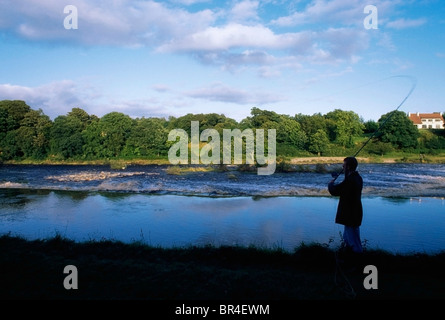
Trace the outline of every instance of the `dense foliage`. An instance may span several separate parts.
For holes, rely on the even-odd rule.
[[[377,122],[371,121],[364,122],[356,112],[337,109],[324,115],[319,113],[311,115],[296,114],[292,116],[252,107],[250,116],[238,122],[221,114],[212,113],[204,114],[189,114],[179,117],[160,118],[152,117],[132,118],[120,112],[111,112],[101,117],[89,114],[81,108],[74,108],[65,115],[61,115],[52,120],[40,109],[34,110],[22,100],[2,100],[0,104],[0,160],[46,159],[55,160],[95,160],[120,158],[131,159],[156,159],[167,158],[169,148],[174,142],[168,140],[168,133],[174,129],[182,129],[191,137],[191,121],[199,121],[199,131],[214,129],[223,137],[223,129],[253,129],[263,129],[267,140],[267,129],[276,129],[277,157],[312,155],[339,156],[354,153],[367,139],[372,138],[372,143],[367,144],[363,152],[380,155],[399,150],[416,151],[423,153],[434,153],[445,148],[445,130],[419,130],[414,126],[405,113],[397,111],[383,115]],[[206,140],[201,142],[201,147],[205,144]]]

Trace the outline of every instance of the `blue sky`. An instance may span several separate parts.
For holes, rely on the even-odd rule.
[[[40,108],[53,119],[68,112],[76,106],[100,117],[109,112],[118,111],[134,117],[177,117],[190,113],[218,113],[239,120],[249,116],[252,106],[286,115],[324,113],[337,109],[354,111],[365,120],[378,120],[380,116],[395,109],[415,85],[415,89],[400,109],[405,112],[445,112],[445,5],[443,1],[404,1],[316,0],[312,1],[244,0],[221,1],[191,0],[150,1],[110,0],[90,1],[86,0],[0,0],[0,99],[24,100],[34,109]],[[371,13],[363,11],[368,4],[376,8],[375,20],[367,20],[378,28],[365,28],[364,21]],[[63,11],[68,4],[77,8],[77,28],[65,29],[64,21],[72,26],[74,11]]]

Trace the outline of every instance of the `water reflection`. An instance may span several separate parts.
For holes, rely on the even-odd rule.
[[[78,241],[105,239],[112,239],[128,242],[142,240],[149,244],[164,247],[198,245],[236,245],[266,247],[278,247],[291,251],[302,243],[318,242],[334,246],[339,244],[342,227],[334,223],[338,199],[331,197],[236,197],[220,198],[118,193],[29,190],[16,190],[2,189],[1,194],[0,234],[14,232],[31,239],[53,236],[58,233]],[[370,248],[380,248],[396,252],[424,251],[433,252],[445,249],[445,198],[395,198],[364,197],[364,219],[361,233]]]
[[[47,190],[40,190],[18,189],[5,189],[0,192],[0,197],[1,207],[17,209],[23,208],[27,205],[37,200],[36,196],[44,196],[48,195],[51,191]]]
[[[382,200],[380,201],[385,202],[389,202],[395,204],[402,204],[408,202],[410,202],[412,198],[408,197],[384,197],[380,199]]]
[[[73,201],[80,201],[84,200],[89,196],[92,194],[90,192],[82,191],[72,191],[56,190],[58,191],[54,191],[54,194],[59,197],[64,198],[62,197],[67,197],[71,199]]]

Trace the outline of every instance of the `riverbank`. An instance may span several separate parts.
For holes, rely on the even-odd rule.
[[[124,168],[131,165],[172,165],[167,158],[159,158],[155,159],[107,159],[85,160],[59,160],[51,159],[37,160],[33,159],[17,160],[12,160],[4,161],[3,164],[26,165],[107,165],[117,169]],[[422,163],[445,164],[445,154],[441,153],[434,155],[429,155],[413,153],[393,153],[385,156],[357,156],[359,163],[372,163],[376,164],[387,163]],[[336,164],[341,163],[346,156],[312,156],[290,157],[277,157],[277,164],[284,163],[292,165],[317,164]]]
[[[137,242],[129,244],[109,240],[84,242],[76,242],[57,236],[49,239],[28,241],[21,238],[5,235],[0,237],[0,263],[2,267],[0,287],[0,297],[4,300],[16,299],[49,300],[122,300],[191,301],[210,301],[219,300],[230,301],[257,300],[266,301],[289,300],[333,300],[444,299],[445,283],[442,276],[445,265],[445,252],[434,255],[417,254],[405,255],[395,255],[379,250],[365,250],[360,265],[355,271],[337,265],[336,250],[320,244],[303,244],[290,253],[278,249],[268,250],[251,247],[192,247],[165,249],[150,246]],[[64,268],[69,265],[76,266],[78,276],[77,280],[78,289],[65,290],[64,281],[72,271],[64,273]],[[378,273],[363,273],[365,265],[373,265]],[[372,284],[373,288],[364,288],[364,282]]]
[[[379,157],[378,156],[366,157],[357,157],[358,163],[371,163],[375,164],[390,163],[420,163],[445,164],[445,155],[438,155],[430,156],[415,154],[404,154],[402,155],[383,156]],[[292,158],[287,161],[293,164],[318,164],[316,163],[327,164],[342,163],[344,157],[302,157],[300,158]]]

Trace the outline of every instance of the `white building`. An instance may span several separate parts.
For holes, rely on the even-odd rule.
[[[426,113],[422,113],[416,112],[418,113],[409,113],[408,116],[409,118],[418,129],[445,129],[445,121],[443,117],[440,112]]]

